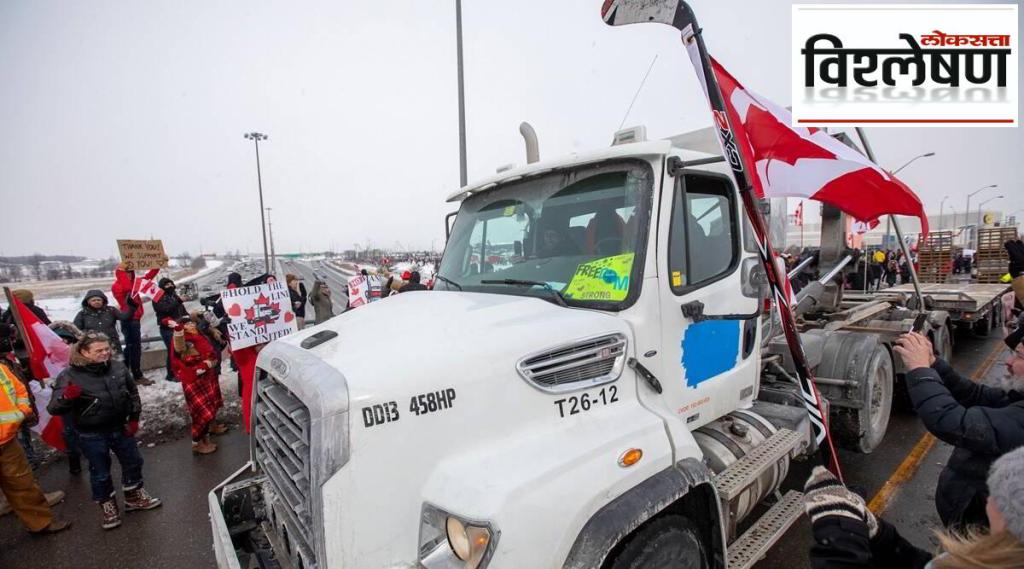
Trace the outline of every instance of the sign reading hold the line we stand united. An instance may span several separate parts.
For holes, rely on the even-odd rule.
[[[273,282],[260,285],[224,290],[221,294],[223,306],[230,318],[228,329],[231,348],[238,349],[269,342],[297,331],[297,324],[286,284],[282,282]]]

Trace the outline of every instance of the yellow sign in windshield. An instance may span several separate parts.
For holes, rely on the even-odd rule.
[[[624,300],[628,293],[631,270],[634,260],[634,253],[629,253],[599,259],[581,264],[577,267],[576,271],[562,295],[569,299],[617,302]]]

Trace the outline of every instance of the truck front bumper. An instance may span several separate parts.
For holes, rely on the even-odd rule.
[[[253,464],[249,462],[208,493],[208,501],[213,540],[213,546],[218,569],[242,569],[243,565],[239,558],[239,549],[236,545],[236,540],[241,538],[246,541],[244,535],[254,531],[260,532],[261,528],[257,521],[256,508],[260,504],[254,504],[251,497],[262,492],[264,477],[259,476],[238,481],[244,474],[253,473]]]

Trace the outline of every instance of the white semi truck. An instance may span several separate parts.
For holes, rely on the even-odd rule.
[[[802,513],[801,494],[778,491],[793,458],[817,451],[784,342],[770,334],[764,278],[733,182],[720,158],[674,146],[671,141],[645,141],[639,129],[620,134],[610,148],[507,170],[456,192],[448,200],[460,203],[432,292],[406,293],[347,313],[265,347],[258,357],[251,462],[208,495],[216,553],[220,567],[481,569],[718,567],[747,568],[754,564]],[[894,336],[909,329],[916,312],[898,304],[844,303],[834,277],[850,262],[840,244],[821,247],[821,279],[799,303],[806,352],[830,407],[835,439],[846,447],[869,453],[883,437],[900,368],[889,347]],[[843,243],[843,216],[826,208],[822,243]],[[948,344],[948,316],[933,311],[928,331],[940,347]]]

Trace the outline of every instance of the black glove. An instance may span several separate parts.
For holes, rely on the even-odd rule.
[[[867,509],[864,499],[847,488],[827,470],[823,467],[817,466],[813,470],[805,485],[804,493],[805,510],[812,523],[820,519],[831,516],[846,517],[864,522],[868,529],[869,537],[874,537],[878,531],[878,522],[874,515]]]
[[[132,295],[127,295],[125,301],[126,306],[130,309],[130,311],[134,313],[138,306],[138,304]]]
[[[1004,245],[1007,251],[1009,258],[1009,264],[1008,271],[1012,279],[1024,274],[1024,243],[1019,239],[1006,241]]]

